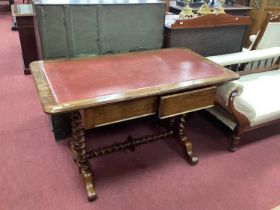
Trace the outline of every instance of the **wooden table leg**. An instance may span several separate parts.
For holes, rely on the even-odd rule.
[[[70,143],[70,147],[73,153],[74,159],[74,160],[79,168],[79,171],[82,177],[84,178],[87,195],[89,201],[91,201],[95,200],[97,196],[93,183],[92,175],[86,152],[85,145],[86,147],[85,140],[85,132],[83,127],[80,113],[77,111],[75,111],[71,113],[71,115],[72,137],[73,137]]]
[[[186,160],[192,165],[194,165],[198,163],[199,159],[193,153],[192,148],[192,144],[190,140],[187,137],[185,133],[185,114],[183,115],[177,116],[171,120],[172,128],[173,126],[174,134],[175,138],[179,141],[184,151]]]

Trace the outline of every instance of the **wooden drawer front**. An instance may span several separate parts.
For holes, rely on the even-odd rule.
[[[99,126],[113,123],[140,117],[149,115],[157,113],[157,106],[158,106],[157,102],[156,97],[150,97],[148,98],[140,99],[122,102],[114,104],[102,106],[86,110],[83,111],[84,127],[86,129],[90,129]]]
[[[162,96],[160,99],[159,116],[161,118],[165,118],[170,117],[184,113],[186,113],[206,108],[214,105],[214,99],[216,91],[216,87],[210,87],[206,88],[195,90],[185,92],[166,96]]]

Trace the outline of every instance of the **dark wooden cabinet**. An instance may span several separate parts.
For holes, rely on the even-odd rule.
[[[38,59],[37,47],[36,45],[34,29],[33,17],[34,15],[32,9],[32,5],[30,4],[16,4],[12,5],[12,14],[16,21],[17,28],[18,30],[21,47],[24,69],[24,74],[30,74],[29,64],[33,61],[39,60]]]

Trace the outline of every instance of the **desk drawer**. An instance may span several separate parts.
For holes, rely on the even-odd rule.
[[[83,115],[84,129],[90,129],[99,126],[118,122],[154,114],[157,112],[157,106],[158,106],[156,97],[150,97],[148,98],[138,99],[136,100],[126,101],[108,105],[101,106],[86,110],[84,110],[82,114]]]
[[[199,89],[171,95],[163,96],[160,98],[159,117],[161,118],[165,118],[170,117],[181,114],[199,110],[209,107],[213,106],[214,104],[214,99],[216,91],[216,87],[209,87],[207,88]]]

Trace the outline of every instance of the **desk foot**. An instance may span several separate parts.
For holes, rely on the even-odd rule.
[[[188,139],[186,135],[184,130],[185,128],[185,115],[181,115],[176,117],[171,120],[171,126],[173,127],[174,133],[175,138],[179,141],[184,151],[185,157],[188,162],[192,165],[196,165],[198,163],[199,159],[193,154],[192,145],[191,141]]]
[[[88,200],[89,201],[93,201],[95,200],[97,196],[96,191],[93,184],[93,180],[91,171],[87,156],[85,146],[86,148],[85,139],[85,132],[83,128],[81,117],[80,113],[77,111],[71,113],[72,138],[72,139],[69,145],[73,153],[73,158],[75,162],[79,169],[79,171],[85,182],[85,186],[87,194]]]
[[[92,175],[89,171],[89,173],[83,172],[82,175],[84,179],[85,183],[85,184],[88,200],[90,202],[94,201],[97,197],[97,194],[95,189],[93,185],[93,182]]]

